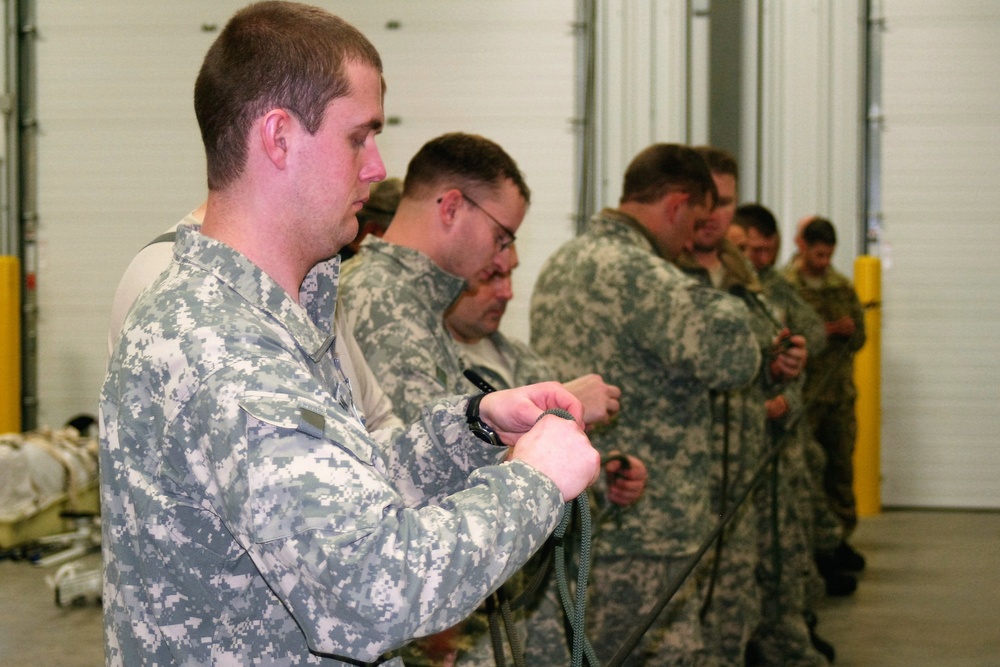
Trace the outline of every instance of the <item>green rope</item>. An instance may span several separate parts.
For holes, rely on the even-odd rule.
[[[572,667],[582,667],[584,658],[593,667],[599,667],[600,663],[586,637],[584,625],[587,581],[589,576],[591,553],[592,524],[589,503],[584,493],[571,504],[568,504],[561,523],[555,532],[556,542],[555,565],[558,589],[566,617],[570,627],[571,663]],[[575,603],[570,592],[566,567],[565,537],[573,516],[573,505],[578,506],[580,521],[581,545],[579,559]]]

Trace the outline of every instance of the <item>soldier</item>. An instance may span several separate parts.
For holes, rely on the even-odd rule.
[[[519,263],[515,246],[511,245],[508,253],[509,265],[503,270],[493,270],[469,286],[449,308],[444,319],[446,327],[458,346],[466,366],[473,369],[494,386],[508,388],[557,379],[556,371],[526,344],[503,334],[499,329],[507,305],[513,297],[512,274]],[[591,373],[564,382],[564,386],[580,400],[584,408],[584,422],[588,429],[607,423],[618,413],[620,389],[605,383],[599,375]],[[641,462],[635,461],[636,467],[641,467]],[[627,494],[632,493],[627,489],[621,489]]]
[[[802,573],[805,583],[805,605],[807,622],[813,646],[831,661],[834,657],[833,647],[816,634],[814,604],[825,592],[839,594],[857,587],[852,577],[845,576],[843,580],[820,580],[814,561],[817,544],[828,544],[830,549],[841,541],[839,526],[827,503],[822,485],[822,472],[815,469],[815,461],[822,461],[823,453],[806,426],[802,390],[806,375],[804,373],[765,402],[769,427],[775,440],[782,442],[781,466],[792,487],[796,501],[792,518],[798,521],[805,543],[791,543],[786,567]],[[740,230],[746,256],[756,270],[762,287],[762,292],[779,320],[787,327],[805,338],[809,355],[817,354],[825,348],[826,336],[821,319],[774,266],[780,246],[780,236],[775,218],[767,208],[757,204],[748,204],[737,207],[731,230]]]
[[[865,565],[864,558],[846,542],[858,522],[853,487],[853,457],[857,428],[854,406],[857,393],[853,381],[853,357],[865,342],[864,313],[850,280],[832,267],[831,259],[836,247],[836,231],[830,221],[814,215],[800,221],[796,242],[799,252],[785,269],[785,275],[799,291],[801,297],[816,310],[824,321],[828,344],[824,352],[810,359],[807,369],[809,376],[804,390],[808,407],[808,417],[816,439],[822,446],[826,455],[824,485],[828,499],[841,524],[844,538],[832,553],[819,554],[818,563],[821,570],[833,568],[859,572]]]
[[[705,619],[724,665],[754,664],[755,659],[768,664],[819,666],[828,662],[812,646],[804,616],[805,594],[801,568],[794,567],[794,559],[805,550],[805,535],[793,516],[793,496],[786,472],[780,467],[753,491],[748,502],[739,508],[717,547],[717,561],[713,570],[712,596],[705,610]],[[707,162],[721,197],[708,222],[695,231],[690,248],[677,259],[677,266],[703,284],[740,295],[749,306],[749,321],[765,364],[754,383],[740,390],[712,395],[716,423],[713,452],[716,456],[713,483],[717,512],[725,512],[751,482],[752,473],[775,444],[767,428],[766,399],[798,375],[805,361],[805,339],[777,325],[769,305],[762,300],[760,282],[751,263],[726,237],[736,209],[738,167],[734,158],[723,150],[705,146],[697,149]],[[776,354],[784,342],[791,343],[791,348]]]
[[[493,140],[466,133],[448,133],[428,141],[411,159],[404,180],[402,196],[389,229],[382,238],[366,238],[356,256],[345,265],[339,306],[379,383],[388,394],[398,415],[406,421],[420,418],[426,400],[468,392],[473,386],[462,372],[468,367],[444,322],[445,312],[468,286],[490,273],[509,271],[511,249],[530,202],[530,191],[515,161]],[[407,665],[439,665],[455,659],[467,645],[458,628],[446,634],[421,643],[406,654]],[[593,404],[605,420],[619,390],[601,382],[597,390],[605,395]]]
[[[651,482],[638,502],[601,528],[600,538],[595,540],[589,632],[600,660],[607,661],[642,616],[654,606],[670,579],[682,576],[717,518],[711,507],[709,439],[711,430],[710,391],[727,391],[747,385],[756,376],[761,354],[747,323],[747,309],[738,299],[696,283],[671,263],[690,240],[695,226],[706,222],[716,202],[716,188],[704,160],[690,147],[657,143],[640,152],[627,167],[619,207],[599,212],[582,235],[564,245],[546,263],[536,283],[531,304],[532,346],[566,378],[594,371],[623,390],[620,414],[610,425],[591,431],[592,442],[604,453],[623,450],[646,462]],[[698,568],[669,603],[626,664],[698,665],[710,659],[702,637],[699,615],[703,600],[704,568]]]
[[[512,273],[518,264],[516,248],[513,244],[509,252],[509,270],[494,271],[469,287],[448,310],[445,316],[446,327],[458,344],[461,356],[467,365],[497,388],[509,388],[558,378],[553,368],[525,343],[504,335],[499,329],[507,304],[513,298]],[[569,665],[570,649],[566,642],[565,620],[554,577],[550,571],[546,586],[527,602],[527,615],[521,623],[525,637],[525,663],[532,665]],[[584,405],[584,421],[588,429],[605,424],[618,413],[618,387],[609,387],[598,374],[589,374],[563,383]],[[629,465],[623,468],[620,461],[612,460],[608,465],[609,472],[622,476],[616,484],[607,489],[608,501],[618,506],[628,506],[640,496],[645,486],[646,472],[644,464],[634,457],[629,457]],[[484,648],[485,642],[481,639],[469,656],[460,656],[457,665],[493,664],[492,654]],[[540,563],[529,563],[522,577],[528,580],[534,576]]]
[[[391,226],[382,238],[368,237],[357,254],[343,269],[340,306],[371,368],[392,401],[397,414],[406,421],[416,419],[428,397],[467,393],[472,386],[462,373],[464,368],[454,343],[444,326],[444,313],[469,283],[484,271],[504,269],[509,249],[523,220],[531,195],[515,162],[496,143],[477,135],[450,133],[427,142],[409,162],[402,196]]]
[[[374,140],[383,122],[381,63],[375,48],[356,29],[321,9],[289,2],[263,2],[238,11],[210,47],[195,84],[195,108],[206,150],[209,192],[203,226],[179,228],[172,264],[131,310],[115,348],[101,396],[101,473],[106,661],[110,665],[171,664],[354,664],[375,660],[413,638],[454,624],[528,559],[558,522],[565,500],[579,493],[596,477],[600,459],[575,421],[544,415],[558,406],[581,419],[580,403],[556,383],[438,402],[390,444],[368,437],[332,351],[339,248],[357,233],[356,213],[385,171]]]

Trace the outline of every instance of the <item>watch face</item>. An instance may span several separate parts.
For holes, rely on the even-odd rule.
[[[481,423],[471,426],[472,433],[478,438],[490,444],[498,446],[501,444],[494,431],[489,427]]]
[[[495,431],[481,420],[477,416],[474,421],[469,423],[470,431],[478,438],[494,446],[505,446],[500,440]]]

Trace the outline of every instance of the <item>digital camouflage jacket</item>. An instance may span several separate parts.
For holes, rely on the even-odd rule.
[[[391,442],[373,442],[354,410],[352,396],[332,352],[338,259],[317,265],[304,280],[298,304],[254,264],[226,246],[182,226],[171,266],[133,308],[111,359],[101,398],[101,468],[106,656],[108,665],[344,665],[375,661],[412,638],[444,629],[472,612],[485,596],[524,564],[555,527],[563,506],[557,487],[543,475],[521,463],[494,465],[498,453],[469,434],[464,417],[466,401],[457,397],[439,401]]]
[[[756,375],[762,357],[747,323],[747,309],[738,299],[700,284],[657,253],[647,233],[635,220],[617,210],[606,209],[593,218],[585,233],[561,247],[544,265],[534,289],[531,305],[532,347],[554,366],[564,381],[593,371],[622,390],[621,411],[611,425],[593,430],[591,440],[604,455],[615,449],[637,456],[646,463],[650,479],[642,499],[620,514],[617,523],[605,525],[594,552],[600,555],[690,556],[716,521],[710,506],[710,392],[736,389],[748,385]]]
[[[371,369],[392,402],[396,413],[405,423],[419,417],[421,409],[428,400],[446,395],[479,393],[462,373],[464,367],[457,346],[444,325],[444,313],[465,289],[465,280],[444,271],[418,251],[369,236],[363,242],[357,255],[345,264],[340,293],[340,306]]]
[[[824,322],[834,321],[844,316],[853,318],[856,328],[854,334],[848,338],[838,337],[829,337],[827,346],[821,353],[810,356],[807,368],[808,374],[804,392],[807,400],[822,403],[852,402],[857,394],[853,379],[853,356],[863,346],[866,339],[863,308],[849,279],[831,266],[822,279],[811,279],[800,273],[793,260],[784,270],[784,275],[799,292],[804,301],[816,311]]]

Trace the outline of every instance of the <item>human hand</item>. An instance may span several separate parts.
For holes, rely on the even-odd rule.
[[[612,456],[604,466],[608,489],[607,496],[609,501],[616,505],[627,506],[637,501],[641,496],[646,486],[648,479],[648,472],[643,462],[636,457],[613,452]],[[627,466],[621,459],[622,455],[627,459]]]
[[[545,382],[511,389],[487,393],[480,402],[480,417],[493,428],[504,443],[512,446],[535,425],[542,413],[547,410],[559,408],[568,411],[578,423],[583,426],[583,408],[579,400],[558,382]]]
[[[609,422],[620,410],[619,399],[622,391],[616,386],[605,383],[602,377],[597,374],[588,374],[562,384],[564,387],[580,400],[583,406],[583,419],[586,427]]]
[[[519,460],[532,466],[551,479],[559,489],[564,500],[572,500],[596,480],[600,471],[600,455],[591,445],[582,428],[582,407],[579,401],[559,383],[549,382],[487,394],[480,403],[480,417],[490,425],[505,442],[514,443],[508,460]],[[553,409],[566,410],[573,416],[572,420],[543,412]]]
[[[775,352],[770,363],[771,376],[778,380],[789,380],[798,377],[805,365],[807,359],[806,342],[804,337],[800,335],[789,335],[785,329],[775,340],[773,346]]]
[[[848,316],[844,316],[840,318],[826,323],[825,326],[828,337],[841,337],[848,338],[854,334],[856,330],[856,324],[852,318]]]
[[[787,402],[783,395],[780,395],[772,399],[765,401],[765,406],[768,420],[775,420],[780,419],[788,413],[789,407]]]
[[[418,639],[417,644],[424,655],[434,663],[442,665],[453,663],[456,654],[462,638],[462,623],[443,631]]]

